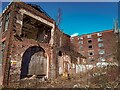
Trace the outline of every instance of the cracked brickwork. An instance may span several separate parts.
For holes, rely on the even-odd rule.
[[[44,76],[48,78],[49,79],[54,79],[65,72],[71,74],[75,73],[75,68],[76,67],[72,68],[73,63],[77,62],[78,57],[82,57],[85,58],[79,53],[74,51],[70,42],[70,36],[61,32],[57,26],[56,27],[55,21],[44,13],[37,10],[33,7],[22,2],[12,2],[4,12],[3,11],[2,18],[2,33],[1,31],[2,37],[2,44],[4,44],[3,56],[2,61],[3,81],[3,85],[4,87],[8,87],[12,85],[14,85],[15,82],[19,82],[21,77],[28,78],[33,75],[34,76],[35,75],[38,77]],[[37,67],[43,68],[44,72],[45,73],[40,72],[42,69],[39,71]],[[34,70],[31,70],[32,67],[34,67]],[[40,66],[45,65],[44,68]],[[36,65],[38,63],[41,65]],[[5,29],[7,26],[7,30]],[[37,53],[40,52],[42,53]]]

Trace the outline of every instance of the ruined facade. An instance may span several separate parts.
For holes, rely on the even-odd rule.
[[[2,66],[3,86],[6,87],[11,85],[11,82],[13,85],[16,81],[18,82],[22,79],[32,77],[30,76],[36,75],[36,79],[37,78],[45,77],[49,79],[54,79],[65,72],[70,73],[68,74],[76,73],[74,65],[78,60],[78,59],[85,58],[79,53],[74,51],[72,47],[73,46],[70,41],[70,36],[65,34],[59,30],[59,29],[56,25],[54,20],[45,12],[42,10],[31,5],[28,5],[22,2],[12,2],[2,14],[1,18],[2,24],[1,23],[2,47],[1,49],[2,53]]]

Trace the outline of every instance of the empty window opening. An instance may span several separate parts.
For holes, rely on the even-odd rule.
[[[70,39],[72,43],[74,40],[74,38],[72,37]]]
[[[62,56],[62,51],[59,51],[59,56]]]
[[[5,41],[3,41],[2,44],[2,51],[4,51],[5,45]]]
[[[1,51],[2,57],[4,57],[4,53],[5,47],[5,41],[2,42],[2,47]]]
[[[89,45],[88,48],[91,49],[93,48],[92,45]]]
[[[51,31],[52,27],[50,27],[50,26],[43,23],[27,15],[23,15],[23,21],[22,32],[21,36],[29,39],[33,39],[43,43],[49,43],[51,36]]]
[[[2,29],[2,20],[0,20],[0,33]]]
[[[99,47],[103,47],[103,43],[99,43],[98,46]]]
[[[105,60],[105,58],[101,57],[99,59],[100,62],[104,62]]]
[[[91,62],[92,62],[96,61],[93,59],[88,60]]]
[[[100,42],[104,40],[102,38],[98,38],[98,42]]]
[[[79,41],[79,44],[83,44],[83,41]]]
[[[97,36],[102,36],[102,33],[97,33]]]
[[[47,57],[45,53],[45,50],[41,47],[35,46],[31,46],[33,47],[29,47],[24,53],[22,58],[21,69],[21,73],[20,77],[21,79],[27,77],[33,76],[34,75],[39,76],[43,77],[41,76],[46,76],[47,72],[47,66],[46,68],[47,64]]]
[[[90,56],[95,55],[92,53],[94,52],[91,52],[87,54]]]
[[[99,50],[99,54],[105,54],[105,50]]]
[[[80,46],[80,50],[83,50],[83,46]]]
[[[77,39],[79,40],[83,40],[83,37],[82,36]]]
[[[92,36],[91,35],[87,35],[87,38],[92,38]]]
[[[5,24],[4,31],[7,31],[9,22],[10,12],[6,15],[5,20]]]
[[[92,40],[88,40],[88,43],[92,43]]]

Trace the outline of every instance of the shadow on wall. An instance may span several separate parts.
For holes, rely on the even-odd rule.
[[[20,77],[21,79],[27,77],[34,75],[44,75],[45,77],[47,68],[46,66],[47,64],[47,57],[45,56],[45,52],[43,48],[37,46],[33,46],[29,48],[28,48],[23,55],[22,59],[21,70],[21,76]]]

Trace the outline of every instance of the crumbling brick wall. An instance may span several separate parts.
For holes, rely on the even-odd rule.
[[[2,42],[0,41],[0,85],[2,85],[2,77],[3,79],[2,74]],[[2,24],[2,18],[0,14],[0,39],[1,41],[2,36],[1,32]]]
[[[56,65],[57,71],[58,73],[56,74],[63,74],[64,72],[64,64],[65,60],[68,61],[69,64],[71,61],[70,57],[72,57],[66,53],[65,52],[66,50],[70,50],[70,36],[65,34],[57,28],[55,32],[55,41],[56,39],[55,44],[57,51],[56,49],[57,53],[57,60],[56,64],[58,65]],[[67,55],[68,58],[66,58]]]
[[[19,81],[20,80],[20,76],[21,68],[22,57],[25,51],[30,47],[35,46],[39,46],[43,48],[47,54],[49,58],[49,67],[47,68],[51,67],[50,65],[51,65],[54,63],[53,60],[54,62],[53,58],[54,59],[51,55],[55,52],[52,51],[53,49],[51,42],[47,43],[39,43],[38,41],[31,39],[23,38],[20,36],[22,31],[23,15],[25,13],[27,13],[27,10],[32,16],[33,14],[35,18],[37,14],[38,15],[46,20],[48,20],[48,22],[53,23],[53,21],[54,20],[50,19],[44,15],[37,11],[33,8],[25,4],[20,2],[21,3],[12,3],[5,13],[4,13],[2,17],[4,18],[9,11],[10,13],[10,20],[9,24],[8,29],[7,31],[3,33],[2,38],[2,39],[6,38],[5,41],[6,43],[5,47],[3,60],[4,80],[3,85],[5,86],[11,82]],[[51,77],[49,73],[53,70],[49,68],[48,77]],[[5,20],[3,20],[3,26],[2,30],[4,30],[4,26]],[[56,77],[54,76],[55,72],[54,71],[52,76]],[[19,10],[23,9],[25,10],[21,11]],[[30,7],[29,9],[27,8]],[[23,11],[26,10],[25,12]],[[53,38],[52,36],[51,38]],[[54,65],[53,67],[55,67]],[[53,63],[51,64],[50,63]]]
[[[70,36],[61,32],[57,26],[55,25],[55,21],[51,18],[47,16],[42,12],[42,13],[29,5],[24,4],[26,3],[20,2],[12,2],[7,9],[2,15],[3,19],[3,22],[2,27],[3,25],[2,32],[2,39],[3,43],[5,40],[5,45],[3,57],[2,60],[3,58],[3,78],[4,76],[3,83],[4,87],[10,86],[14,84],[15,82],[19,82],[21,77],[21,74],[23,66],[22,66],[24,62],[23,61],[30,59],[31,61],[32,56],[29,56],[29,54],[30,53],[35,54],[32,50],[34,50],[35,49],[31,49],[31,50],[28,54],[28,55],[26,54],[25,58],[28,58],[24,60],[24,56],[25,54],[28,49],[33,47],[37,47],[41,48],[44,52],[45,57],[47,57],[46,61],[47,65],[45,70],[46,74],[45,76],[49,79],[53,79],[60,75],[60,67],[62,67],[62,70],[65,71],[70,72],[71,62],[77,61],[77,57],[80,57],[81,55],[76,53],[74,57],[74,52],[75,51],[71,50],[70,40]],[[38,40],[38,37],[34,37],[38,34],[32,36],[35,38],[31,37],[30,38],[23,35],[24,28],[26,21],[29,26],[25,32],[28,32],[34,28],[32,32],[34,35],[37,31],[34,30],[41,30],[40,34],[42,39],[44,40],[44,36],[50,38],[46,41]],[[6,31],[4,31],[5,27],[5,20],[6,16],[9,12],[10,14],[10,15],[8,27]],[[25,17],[29,17],[28,19],[33,20],[31,24],[29,20],[27,21],[23,19],[27,19]],[[48,29],[49,30],[49,34],[46,35],[47,31],[46,29]],[[45,28],[46,32],[42,32],[44,31],[43,27],[48,27],[46,28]],[[28,36],[32,34],[27,33]],[[63,71],[61,74],[64,73]],[[26,77],[28,77],[27,74]]]

